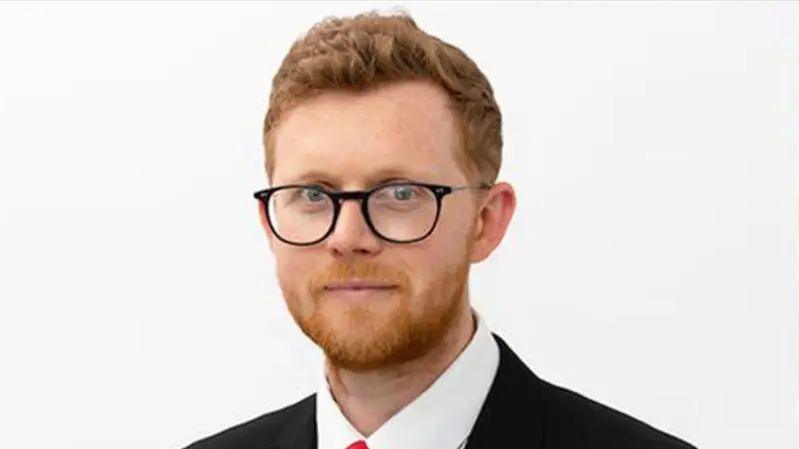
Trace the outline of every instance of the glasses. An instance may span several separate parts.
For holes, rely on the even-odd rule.
[[[395,182],[381,185],[367,191],[329,191],[320,185],[310,184],[287,185],[264,189],[254,193],[254,197],[264,203],[269,226],[278,239],[289,244],[302,246],[316,244],[328,237],[334,229],[341,209],[342,202],[348,200],[360,200],[362,214],[371,231],[382,239],[394,243],[413,243],[429,237],[438,222],[443,197],[451,193],[467,189],[490,189],[490,185],[485,183],[475,186],[451,186],[412,182]]]

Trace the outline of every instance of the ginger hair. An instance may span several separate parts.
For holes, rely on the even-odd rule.
[[[497,177],[501,163],[502,138],[501,133],[501,114],[489,82],[473,61],[460,49],[421,30],[407,13],[402,12],[386,15],[373,11],[346,18],[328,17],[317,23],[294,42],[273,79],[268,110],[264,119],[263,138],[265,149],[265,168],[271,182],[275,162],[272,132],[283,114],[296,104],[320,92],[333,89],[364,90],[387,82],[419,79],[432,81],[447,92],[461,128],[462,150],[455,157],[468,179],[482,183],[493,184]]]

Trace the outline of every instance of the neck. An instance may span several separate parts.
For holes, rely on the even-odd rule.
[[[399,365],[381,368],[376,370],[355,372],[332,365],[326,360],[326,372],[331,392],[342,412],[356,429],[363,435],[368,437],[391,417],[421,394],[449,367],[470,341],[476,329],[476,324],[468,299],[454,323],[439,344],[423,356]]]

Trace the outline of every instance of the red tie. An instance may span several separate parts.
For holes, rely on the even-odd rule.
[[[369,449],[364,440],[360,440],[353,443],[346,448],[347,449]]]

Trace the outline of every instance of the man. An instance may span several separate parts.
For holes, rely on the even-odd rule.
[[[515,192],[508,183],[496,182],[501,160],[501,116],[488,81],[473,62],[458,49],[421,31],[407,15],[382,16],[371,12],[353,18],[324,20],[293,44],[274,79],[264,130],[267,176],[272,187],[255,193],[263,226],[276,259],[278,280],[289,310],[298,327],[326,354],[318,391],[293,404],[261,416],[194,443],[191,449],[316,449],[685,448],[693,446],[622,413],[537,377],[470,305],[468,285],[469,265],[486,259],[500,243],[516,206]]]

